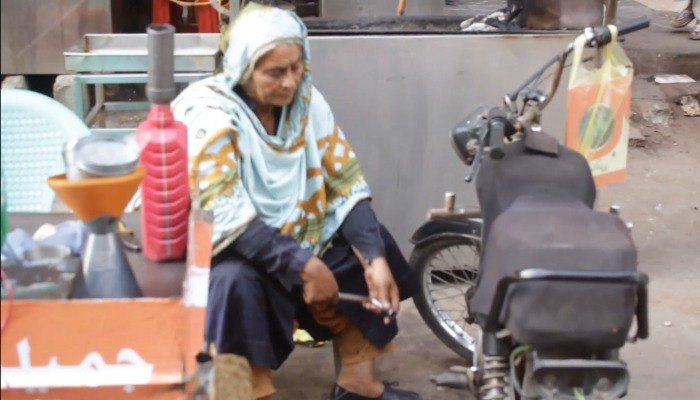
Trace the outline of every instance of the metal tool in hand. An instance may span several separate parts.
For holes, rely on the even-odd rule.
[[[363,303],[367,302],[378,308],[381,314],[386,317],[393,318],[396,316],[397,312],[394,308],[387,308],[377,299],[372,297],[354,294],[346,293],[339,293],[339,299],[346,301],[352,301],[356,302]],[[351,245],[351,249],[364,268],[367,269],[369,266],[367,262],[361,253],[356,247]]]
[[[340,292],[339,295],[339,300],[344,301],[350,301],[360,303],[369,303],[378,308],[382,316],[392,318],[396,317],[397,313],[393,308],[387,308],[377,299],[372,297],[355,294],[345,293]]]

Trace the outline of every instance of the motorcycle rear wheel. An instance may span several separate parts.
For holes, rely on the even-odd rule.
[[[475,285],[478,271],[480,244],[480,237],[466,235],[435,240],[413,249],[409,262],[421,282],[421,289],[413,298],[414,303],[421,316],[428,326],[445,345],[471,364],[478,327],[469,323],[466,296],[467,291]]]

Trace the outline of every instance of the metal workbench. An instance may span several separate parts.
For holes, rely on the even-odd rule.
[[[74,84],[74,110],[89,126],[101,110],[114,111],[142,110],[148,108],[148,102],[105,102],[104,84],[145,84],[147,79],[147,34],[87,34],[77,43],[64,52],[65,69],[76,74]],[[219,34],[177,34],[175,38],[175,81],[181,83],[193,82],[210,75],[214,68],[214,60],[218,45]],[[85,92],[83,88],[87,85],[95,85],[95,103],[84,115]],[[128,133],[134,129],[109,129],[113,132]]]

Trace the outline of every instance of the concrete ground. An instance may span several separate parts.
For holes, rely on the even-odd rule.
[[[690,31],[695,24],[695,21],[680,30],[672,28],[670,22],[677,12],[685,7],[687,1],[649,0],[621,0],[618,15],[618,20],[623,21],[642,15],[648,15],[652,21],[651,26],[647,29],[628,35],[622,45],[630,58],[634,63],[636,72],[642,74],[651,74],[660,72],[678,74],[686,74],[700,81],[700,41],[689,40]]]

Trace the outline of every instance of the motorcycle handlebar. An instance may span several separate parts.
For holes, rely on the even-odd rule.
[[[612,39],[612,35],[608,26],[601,26],[594,28],[587,28],[584,34],[587,36],[587,44],[592,47],[601,47],[610,43]],[[648,17],[644,16],[617,25],[618,37],[646,28],[650,25],[650,21]]]
[[[634,32],[638,30],[644,29],[650,26],[650,20],[647,16],[643,16],[626,22],[621,23],[617,25],[618,31],[618,35],[621,36]]]
[[[477,153],[473,159],[472,167],[469,174],[465,179],[469,183],[476,173],[484,146],[489,147],[491,151],[490,156],[495,159],[501,158],[503,154],[502,148],[503,139],[514,133],[512,124],[516,121],[509,119],[509,115],[502,115],[492,111],[489,116],[489,129],[479,139],[479,145]],[[512,108],[512,104],[526,87],[542,76],[545,70],[557,63],[557,68],[553,74],[552,83],[548,92],[538,106],[541,112],[549,103],[552,97],[558,88],[567,57],[574,50],[574,43],[571,43],[564,51],[553,58],[528,79],[514,92],[505,96],[505,100],[509,108]],[[593,28],[585,28],[583,35],[586,40],[586,47],[600,47],[610,43],[612,39],[612,35],[609,26],[600,26]],[[651,22],[646,15],[617,25],[618,37],[649,27]],[[533,119],[531,115],[529,119],[520,118],[520,125]]]
[[[573,43],[571,43],[564,52],[555,56],[529,78],[517,89],[507,96],[512,102],[516,99],[519,93],[539,77],[541,76],[543,72],[549,68],[557,62],[563,64],[569,54],[573,49]],[[584,34],[587,38],[587,45],[593,47],[599,47],[610,43],[612,36],[610,30],[606,25],[593,28],[586,28]],[[618,32],[618,37],[646,28],[650,26],[650,19],[645,16],[617,24]],[[555,80],[560,78],[563,68],[556,72]]]

